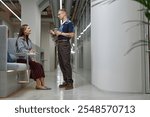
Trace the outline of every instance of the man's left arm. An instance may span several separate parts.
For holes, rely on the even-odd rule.
[[[61,32],[61,35],[67,37],[73,38],[75,34],[74,32],[68,33]]]
[[[75,33],[74,32],[66,33],[58,31],[56,33],[57,36],[61,35],[67,37],[73,38],[75,35]]]

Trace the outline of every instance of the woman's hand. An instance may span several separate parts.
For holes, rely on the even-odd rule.
[[[28,52],[32,53],[36,53],[37,52],[33,49],[32,49]]]

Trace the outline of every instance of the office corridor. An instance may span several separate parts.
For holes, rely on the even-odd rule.
[[[46,82],[47,86],[52,88],[52,90],[38,90],[34,89],[34,82],[33,84],[31,80],[31,83],[22,89],[14,93],[6,98],[0,98],[0,99],[5,100],[106,100],[104,99],[112,100],[110,99],[117,100],[139,100],[149,100],[150,98],[150,94],[146,94],[122,93],[108,92],[102,91],[98,89],[89,83],[89,74],[86,72],[81,70],[77,70],[81,72],[74,73],[76,72],[73,72],[73,77],[75,81],[75,87],[73,90],[69,90],[59,89],[58,86],[62,81],[62,75],[60,70],[59,68],[55,71],[57,72],[46,72]]]
[[[142,40],[146,37],[149,37],[150,32],[147,31],[148,27],[141,25],[131,30],[127,31],[127,30],[134,26],[133,22],[124,24],[126,22],[130,20],[145,21],[145,19],[142,12],[137,12],[141,7],[141,5],[132,1],[124,0],[108,4],[101,2],[101,0],[0,0],[0,40],[1,44],[0,61],[0,100],[94,100],[113,99],[120,100],[118,99],[143,100],[150,100],[150,67],[149,45],[141,46],[139,42],[146,42]],[[24,88],[17,84],[16,79],[18,76],[19,70],[16,71],[12,68],[8,69],[10,64],[7,59],[8,54],[12,49],[7,48],[7,46],[11,48],[7,40],[17,39],[18,37],[20,26],[25,23],[29,24],[32,30],[31,36],[30,37],[33,43],[33,48],[39,53],[36,58],[43,66],[46,73],[46,82],[47,86],[52,88],[52,90],[36,90],[32,81],[28,85],[24,85]],[[57,63],[57,48],[53,36],[49,34],[49,31],[58,29],[63,24],[58,18],[58,11],[63,8],[66,8],[68,18],[74,23],[75,37],[70,40],[71,48],[71,63],[74,69],[73,73],[74,85],[75,89],[71,90],[58,89],[58,85],[62,82],[62,75],[59,68],[55,70]],[[139,44],[138,48],[134,48],[130,53],[126,54],[133,44]],[[21,68],[23,74],[26,73],[26,64],[23,71]],[[8,9],[9,7],[13,10],[12,11]],[[16,53],[14,50],[14,54],[16,57]],[[26,77],[19,77],[22,79]],[[17,92],[16,89],[20,89]],[[16,9],[14,6],[15,3]],[[34,17],[34,19],[30,17]]]

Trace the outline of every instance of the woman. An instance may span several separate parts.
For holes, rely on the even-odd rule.
[[[16,42],[16,47],[17,53],[32,53],[35,51],[32,48],[32,43],[30,39],[29,38],[30,33],[31,35],[31,30],[29,26],[26,24],[25,24],[21,26],[19,33],[18,38]],[[45,85],[44,78],[45,76],[43,66],[39,63],[35,61],[33,61],[29,56],[29,63],[31,72],[30,77],[36,81],[36,89],[47,90],[51,88],[47,88]],[[27,62],[24,56],[19,56],[19,58],[17,60],[18,63],[27,63]]]

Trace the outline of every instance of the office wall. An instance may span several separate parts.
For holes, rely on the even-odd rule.
[[[3,19],[1,21],[2,26],[3,25],[7,25],[8,27],[8,37],[16,37],[16,33],[17,34],[20,27],[19,23],[18,25],[16,25],[10,24],[12,23],[7,21]]]
[[[42,23],[41,26],[41,47],[44,51],[44,60],[45,58],[44,63],[44,70],[47,71],[54,71],[55,57],[55,45],[54,45],[55,43],[53,42],[49,33],[49,27],[50,29],[49,24],[50,23]]]
[[[132,27],[136,23],[123,23],[129,20],[139,20],[140,18],[140,13],[136,10],[140,10],[140,5],[130,0],[118,0],[118,1],[111,4],[107,4],[103,5],[97,4],[96,6],[92,6],[92,24],[91,34],[92,68],[92,84],[99,88],[100,89],[105,91],[124,92],[143,92],[143,85],[142,68],[142,60],[141,53],[142,51],[140,47],[136,48],[128,54],[125,57],[125,54],[130,47],[131,44],[136,41],[141,39],[141,26],[133,28],[127,31],[127,29]],[[96,2],[97,2],[101,0],[97,0]],[[93,1],[92,5],[95,3]]]
[[[32,32],[30,36],[30,39],[31,37],[33,43],[39,46],[40,46],[41,30],[41,13],[39,7],[37,3],[37,0],[20,0],[21,4],[21,17],[22,21],[21,24],[29,24],[30,28],[31,26]]]

